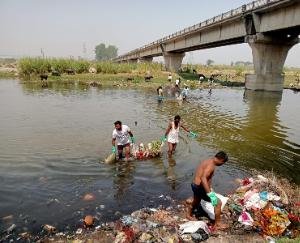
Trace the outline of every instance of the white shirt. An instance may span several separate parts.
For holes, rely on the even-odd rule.
[[[178,78],[175,82],[176,85],[179,85],[179,81],[180,82]]]
[[[130,143],[129,136],[130,128],[126,125],[122,125],[122,129],[120,131],[115,129],[113,130],[112,137],[114,139],[116,139],[117,145],[125,145],[129,143]]]
[[[161,89],[158,90],[158,95],[161,96],[163,96],[163,90]]]
[[[176,123],[172,122],[172,127],[169,132],[167,141],[173,144],[178,143],[179,141],[179,129],[181,125],[179,122],[177,129],[176,127],[175,129],[175,124]]]

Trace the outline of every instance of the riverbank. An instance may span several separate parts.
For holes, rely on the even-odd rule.
[[[76,82],[83,85],[114,87],[151,87],[156,89],[158,85],[164,85],[168,84],[167,78],[169,73],[161,63],[124,63],[120,64],[108,62],[96,62],[83,60],[61,59],[23,58],[19,60],[0,61],[0,78],[18,78],[23,82],[30,82],[39,84],[43,87],[52,82],[58,82],[67,83]],[[179,78],[191,88],[210,88],[226,86],[227,87],[237,87],[244,86],[245,75],[248,73],[253,73],[253,66],[219,65],[211,65],[209,66],[197,64],[193,65],[189,64],[184,64],[180,72],[171,74],[173,83]],[[284,68],[284,88],[296,90],[300,89],[300,70],[296,68]],[[200,75],[202,79],[202,83],[198,83]],[[41,80],[41,74],[43,77],[43,83]]]
[[[264,172],[263,176],[254,171],[252,177],[237,180],[236,190],[229,194],[227,203],[223,210],[222,218],[229,226],[227,229],[222,231],[213,229],[210,225],[210,221],[203,214],[198,212],[197,221],[188,221],[186,218],[186,210],[192,199],[190,198],[183,202],[178,202],[165,195],[158,196],[160,199],[168,202],[169,206],[160,206],[156,208],[143,208],[133,212],[129,215],[120,215],[120,219],[113,222],[102,223],[96,226],[94,219],[95,216],[91,215],[85,216],[82,220],[78,229],[74,232],[57,232],[56,228],[50,225],[43,225],[41,234],[37,236],[33,236],[26,232],[20,233],[17,239],[22,241],[53,242],[113,242],[117,243],[136,242],[197,242],[204,241],[209,243],[214,242],[230,243],[239,242],[300,242],[300,190],[299,186],[292,184],[287,179],[276,177],[272,172]],[[0,240],[5,242],[10,240],[14,230],[12,226],[8,235]],[[255,194],[257,191],[261,198],[255,203]],[[244,213],[247,217],[242,216]],[[239,201],[243,198],[243,202]]]

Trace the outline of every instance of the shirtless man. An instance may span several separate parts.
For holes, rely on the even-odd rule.
[[[214,207],[215,218],[214,225],[216,229],[222,229],[227,228],[225,224],[221,223],[221,201],[217,197],[215,193],[211,188],[211,183],[215,168],[222,165],[227,161],[228,161],[228,157],[226,153],[222,151],[220,151],[212,158],[202,161],[198,166],[196,170],[193,182],[191,185],[194,195],[192,204],[189,209],[189,213],[188,218],[192,219],[193,210],[198,207],[201,200],[202,199],[208,202],[211,202]]]

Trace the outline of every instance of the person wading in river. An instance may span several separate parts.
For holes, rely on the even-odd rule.
[[[113,130],[112,137],[112,152],[115,153],[116,153],[116,143],[117,141],[118,158],[121,159],[122,159],[123,155],[123,150],[125,147],[125,160],[128,161],[130,157],[130,142],[134,143],[136,141],[135,140],[132,133],[130,129],[127,125],[122,125],[122,123],[121,121],[117,121],[113,124],[115,125],[115,129]]]
[[[198,135],[184,127],[180,122],[181,118],[178,114],[174,117],[174,121],[170,122],[165,133],[165,135],[162,139],[162,141],[167,141],[168,143],[168,154],[169,158],[171,158],[173,153],[174,153],[178,142],[179,142],[179,128],[181,127],[193,137],[195,137]]]
[[[211,188],[212,177],[213,177],[216,166],[220,166],[224,164],[224,163],[228,161],[228,157],[226,153],[222,151],[220,151],[212,158],[205,160],[200,163],[196,169],[195,174],[193,181],[191,185],[194,196],[193,197],[193,201],[189,207],[187,216],[189,219],[193,219],[193,211],[199,206],[201,199],[211,203],[214,207],[215,219],[214,223],[215,229],[223,229],[227,228],[227,224],[221,223],[221,209],[222,203],[217,197],[215,193]]]

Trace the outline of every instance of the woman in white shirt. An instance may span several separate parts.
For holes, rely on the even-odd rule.
[[[178,114],[174,117],[174,121],[170,122],[166,131],[165,135],[162,139],[163,141],[167,141],[168,143],[168,154],[169,158],[171,158],[173,153],[174,153],[178,142],[179,142],[179,128],[181,127],[193,137],[196,137],[197,135],[186,128],[180,123],[181,118]]]

